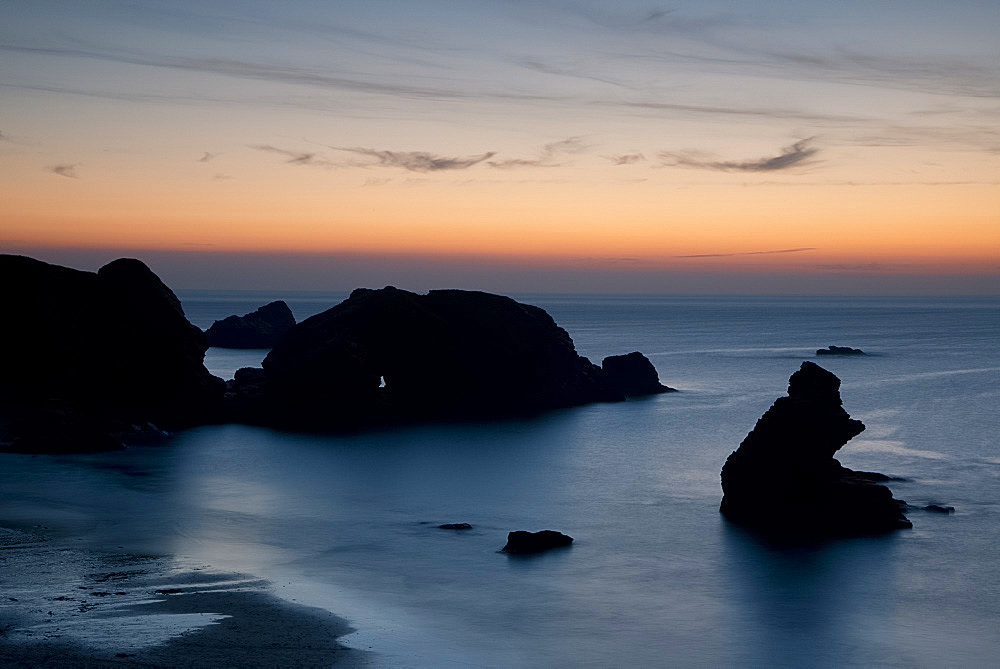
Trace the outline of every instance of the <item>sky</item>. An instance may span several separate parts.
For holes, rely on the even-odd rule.
[[[344,289],[392,284],[413,289],[452,287],[515,292],[882,294],[1000,294],[1000,4],[994,0],[772,1],[708,0],[664,3],[549,0],[432,1],[12,0],[0,4],[0,249],[91,270],[118,256],[141,257],[174,288]]]

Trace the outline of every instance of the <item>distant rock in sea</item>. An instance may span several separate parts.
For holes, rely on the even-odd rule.
[[[551,549],[569,546],[574,541],[572,537],[553,530],[545,530],[534,532],[519,530],[509,532],[507,542],[501,551],[511,554],[533,554],[543,552]]]
[[[953,506],[934,504],[929,504],[919,508],[926,511],[934,513],[945,514],[951,514],[955,512],[955,508]]]
[[[215,322],[206,332],[208,346],[214,347],[244,349],[272,348],[284,333],[295,325],[295,319],[290,309],[285,302],[278,300],[263,306],[253,312],[240,316],[233,315]]]
[[[677,391],[660,383],[656,369],[648,359],[641,353],[637,351],[627,354],[604,357],[601,365],[604,376],[605,382],[627,397],[633,397]]]
[[[336,428],[428,419],[473,419],[520,415],[600,401],[623,401],[624,393],[607,382],[602,369],[577,353],[570,337],[544,310],[501,296],[477,291],[435,290],[423,295],[389,287],[378,290],[356,289],[343,303],[303,321],[287,332],[262,363],[266,382],[262,387],[259,376],[251,378],[259,394],[242,409],[246,420],[282,426]],[[247,397],[237,376],[230,389],[234,397]]]
[[[438,526],[439,529],[450,530],[469,530],[474,529],[472,525],[468,523],[463,522],[461,523],[450,523],[442,524]]]
[[[206,347],[204,334],[186,319],[178,299],[144,263],[133,259],[118,259],[91,273],[53,265],[22,256],[0,255],[0,299],[4,312],[4,327],[0,328],[0,349],[5,357],[0,382],[0,439],[8,450],[37,451],[92,450],[119,446],[122,434],[158,432],[145,423],[171,428],[213,420],[221,403],[224,383],[210,374],[202,363]]]
[[[858,348],[844,347],[831,345],[824,349],[818,349],[815,355],[855,356],[866,355],[864,351]]]
[[[731,521],[791,538],[875,534],[913,526],[902,513],[906,503],[892,497],[891,491],[878,483],[888,478],[881,474],[853,471],[842,466],[833,456],[844,444],[864,430],[863,422],[851,418],[843,408],[839,391],[840,378],[811,362],[805,362],[790,378],[787,397],[778,398],[725,463],[721,475],[724,494],[720,511]]]

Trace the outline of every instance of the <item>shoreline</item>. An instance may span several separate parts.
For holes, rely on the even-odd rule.
[[[289,602],[273,594],[270,582],[249,575],[202,568],[177,568],[169,557],[79,549],[44,528],[17,528],[15,523],[3,523],[0,527],[0,662],[4,666],[149,667],[239,666],[244,667],[361,667],[370,664],[371,653],[342,645],[338,639],[354,631],[347,621],[325,610]]]

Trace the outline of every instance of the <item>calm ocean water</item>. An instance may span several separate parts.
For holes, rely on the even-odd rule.
[[[279,595],[341,614],[359,630],[345,641],[377,652],[384,666],[995,666],[1000,653],[1000,300],[940,298],[759,298],[534,296],[517,297],[544,308],[571,334],[580,352],[598,363],[606,355],[641,350],[653,361],[663,382],[682,391],[647,399],[561,411],[533,420],[398,429],[345,437],[294,435],[243,426],[213,426],[180,433],[167,444],[112,454],[51,458],[0,455],[3,516],[65,528],[96,549],[115,546],[173,555],[179,564],[238,570],[272,580]],[[913,531],[794,549],[770,545],[725,523],[718,513],[720,467],[806,358],[815,360],[841,377],[844,406],[868,428],[838,453],[844,465],[906,478],[890,485],[896,496],[916,505],[952,504],[954,516],[912,511]],[[179,293],[190,319],[202,328],[231,313],[245,313],[270,300],[284,297],[300,320],[337,302],[346,295],[200,292]],[[572,548],[527,559],[498,554],[510,529],[557,529],[577,538]],[[212,349],[205,363],[219,376],[260,361],[265,351],[231,352]],[[816,359],[814,350],[832,344],[863,348],[870,357]],[[444,522],[469,522],[475,529],[460,534],[436,529]]]

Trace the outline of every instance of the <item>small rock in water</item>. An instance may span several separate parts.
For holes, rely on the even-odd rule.
[[[660,383],[656,369],[648,359],[641,353],[637,351],[624,355],[606,356],[601,363],[605,382],[627,397],[641,396],[676,391]]]
[[[930,504],[923,507],[922,506],[923,510],[930,512],[945,514],[950,514],[955,512],[955,508],[953,506],[949,506],[934,504]]]
[[[511,554],[529,554],[542,552],[550,549],[568,546],[573,542],[573,538],[569,536],[553,530],[544,530],[537,532],[531,532],[520,530],[509,532],[507,543],[501,551]]]
[[[447,523],[437,526],[441,529],[448,530],[468,530],[472,529],[472,525],[468,523]]]
[[[831,345],[824,349],[818,349],[816,352],[817,355],[866,355],[863,350],[857,348],[845,347]]]

